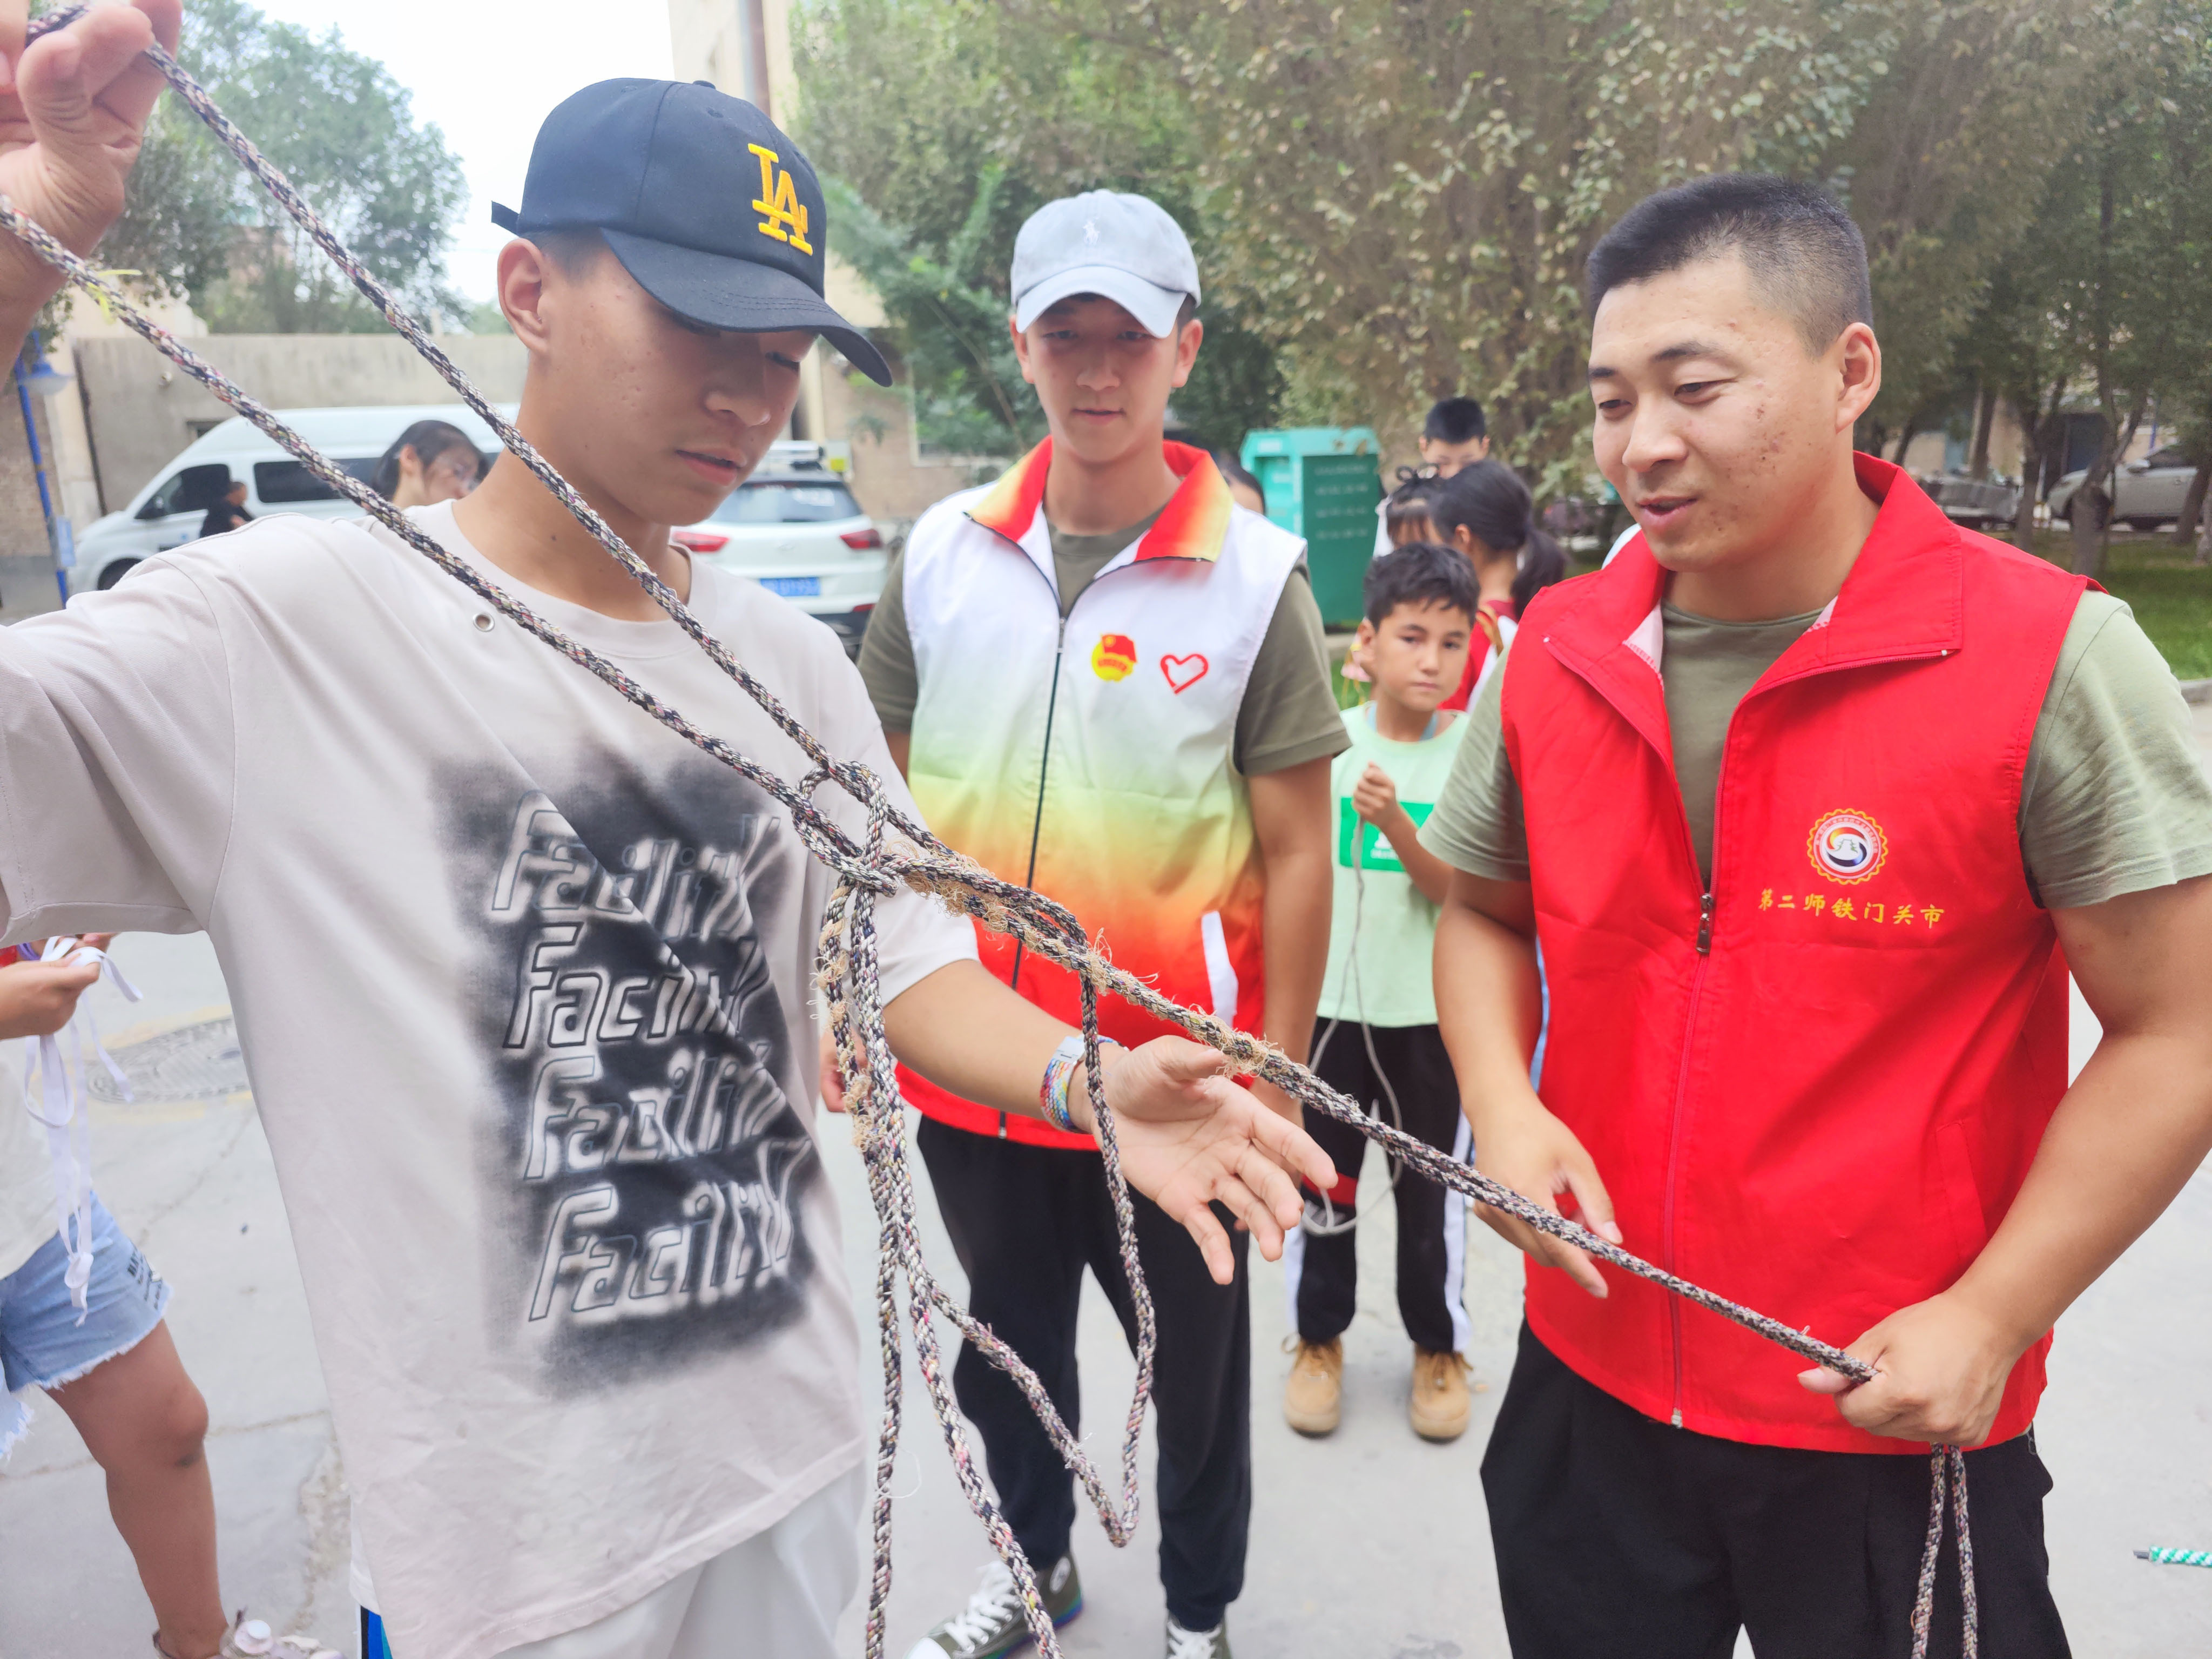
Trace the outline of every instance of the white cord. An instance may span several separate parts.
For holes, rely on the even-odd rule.
[[[1365,820],[1356,813],[1352,844],[1355,890],[1354,919],[1346,947],[1346,972],[1352,989],[1362,1039],[1373,1076],[1381,1085],[1388,1106],[1391,1126],[1403,1132],[1402,1110],[1392,1085],[1380,1062],[1374,1044],[1371,1027],[1366,1020],[1358,946],[1364,917]],[[1309,1201],[1300,1220],[1303,1231],[1312,1237],[1338,1237],[1355,1230],[1360,1215],[1357,1206],[1340,1218],[1328,1193],[1316,1194],[1322,1214],[1316,1218],[1313,1201]],[[1308,1061],[1309,1068],[1318,1073],[1327,1047],[1342,1022],[1332,1016]],[[1402,1164],[1385,1154],[1389,1176],[1384,1191],[1394,1191],[1402,1172]],[[1371,1115],[1376,1115],[1373,1102],[1362,1102]]]
[[[40,1036],[27,1045],[23,1107],[46,1129],[55,1194],[58,1235],[69,1257],[64,1279],[82,1326],[87,1316],[88,1283],[93,1264],[89,1130],[89,1093],[86,1042],[114,1079],[125,1100],[132,1098],[127,1079],[100,1040],[89,1011],[81,997],[62,1031],[69,1036],[77,1061],[73,1070],[68,1066],[57,1033]],[[131,1001],[141,996],[106,953],[70,935],[46,939],[43,947],[27,942],[18,948],[21,959],[97,967]]]

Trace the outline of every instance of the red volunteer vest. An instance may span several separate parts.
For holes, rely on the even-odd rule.
[[[1585,1145],[1613,1200],[1627,1248],[1699,1284],[1838,1346],[1958,1279],[2009,1208],[2067,1082],[2067,978],[2051,919],[2030,890],[2016,826],[2027,748],[2082,582],[2001,543],[1958,531],[1899,469],[1860,455],[1860,484],[1882,503],[1875,528],[1835,602],[1747,693],[1729,725],[1719,779],[1710,896],[1702,891],[1673,764],[1656,643],[1664,574],[1639,536],[1604,570],[1550,590],[1532,605],[1504,672],[1504,738],[1526,803],[1534,908],[1552,1001],[1541,1096]],[[1914,1445],[1858,1431],[1794,1380],[1802,1360],[1631,1275],[1607,1271],[1610,1298],[1593,1300],[1559,1273],[1530,1270],[1526,1309],[1534,1334],[1577,1373],[1652,1419],[1735,1441],[1828,1450],[1908,1453]],[[2030,1427],[2044,1382],[2047,1334],[2014,1368],[1991,1438]]]

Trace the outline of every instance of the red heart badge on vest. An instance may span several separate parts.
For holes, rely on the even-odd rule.
[[[1178,695],[1207,674],[1210,665],[1205,655],[1194,653],[1188,655],[1164,655],[1160,659],[1161,670],[1173,692]]]

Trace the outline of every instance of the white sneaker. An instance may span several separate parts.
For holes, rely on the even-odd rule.
[[[278,1638],[264,1621],[246,1618],[241,1609],[219,1651],[218,1659],[343,1659],[342,1656],[307,1634],[295,1632]]]
[[[1030,1644],[1032,1639],[1018,1593],[1009,1569],[994,1560],[982,1571],[980,1585],[961,1613],[937,1626],[910,1650],[906,1659],[999,1659]],[[1039,1574],[1039,1590],[1046,1612],[1056,1627],[1066,1624],[1083,1611],[1082,1589],[1071,1556],[1065,1556]]]
[[[1193,1632],[1182,1627],[1173,1616],[1170,1614],[1166,1625],[1165,1659],[1232,1659],[1224,1623],[1205,1632]]]

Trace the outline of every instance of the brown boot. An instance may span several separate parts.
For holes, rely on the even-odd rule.
[[[1284,1390],[1284,1412],[1286,1422],[1295,1431],[1310,1436],[1325,1436],[1338,1428],[1341,1410],[1342,1345],[1340,1338],[1313,1344],[1294,1337],[1296,1357]]]
[[[1456,1352],[1432,1351],[1415,1346],[1409,1413],[1412,1428],[1422,1439],[1447,1443],[1459,1437],[1468,1426],[1472,1400],[1467,1377],[1471,1366]]]

